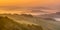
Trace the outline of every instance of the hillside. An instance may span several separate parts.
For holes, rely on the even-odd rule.
[[[20,23],[24,24],[24,27],[26,23],[27,24],[28,24],[32,25],[32,24],[39,27],[41,26],[43,28],[40,29],[46,30],[60,30],[60,22],[56,21],[52,21],[48,20],[50,21],[46,20],[45,20],[39,17],[35,17],[31,15],[25,15],[27,14],[23,15],[25,14],[21,15],[13,14],[15,15],[4,15],[2,16],[7,16],[9,18],[14,20],[12,21],[18,22],[16,23],[22,24]],[[41,28],[37,29],[39,28],[34,28],[34,30],[36,30],[36,29],[38,30]],[[34,27],[35,26],[33,26],[33,27]],[[25,27],[25,28],[26,28],[27,27]],[[31,28],[32,28],[32,27],[31,26]]]
[[[7,17],[4,17],[0,16],[0,30],[43,30],[41,26],[32,24],[33,25],[27,24],[21,24],[17,22],[16,22],[13,20]]]

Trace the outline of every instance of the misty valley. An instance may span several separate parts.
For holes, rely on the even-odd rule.
[[[0,0],[0,30],[60,30],[60,0]]]

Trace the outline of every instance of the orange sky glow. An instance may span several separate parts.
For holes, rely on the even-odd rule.
[[[17,7],[36,7],[36,6],[43,6],[44,7],[48,5],[50,7],[50,6],[54,6],[53,8],[56,7],[54,6],[55,4],[59,4],[60,3],[60,0],[0,0],[0,13],[18,13],[19,14],[19,13],[24,13],[25,11],[26,13],[31,13],[31,10],[23,10],[21,11],[20,9],[19,10],[7,10],[7,9],[6,10],[3,10],[5,7],[4,6],[8,6],[9,8],[10,6],[17,6]],[[45,12],[48,12],[48,13],[54,13],[54,12],[57,12],[57,10],[41,10]],[[3,7],[3,8],[2,7]],[[2,8],[2,9],[1,9]]]

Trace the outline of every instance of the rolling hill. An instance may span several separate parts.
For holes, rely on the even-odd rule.
[[[4,17],[0,16],[0,30],[43,30],[41,26],[32,24],[28,24],[24,23],[26,24],[22,23],[22,24],[15,21],[7,17]]]
[[[23,24],[23,26],[21,26],[21,27],[23,27],[27,29],[25,26],[26,26],[26,24],[32,25],[32,24],[39,27],[39,28],[36,27],[36,28],[33,26],[35,28],[29,27],[29,28],[32,28],[32,29],[28,29],[28,30],[41,30],[42,29],[42,30],[60,30],[60,22],[57,21],[50,21],[50,20],[48,21],[48,20],[45,20],[39,17],[35,17],[29,14],[30,15],[22,14],[22,15],[17,15],[18,14],[10,15],[10,14],[0,15],[0,16],[7,16],[8,18],[13,19],[14,22],[16,22],[17,24]],[[18,27],[20,27],[20,25]],[[42,28],[40,29],[40,28]],[[7,21],[7,20],[6,21]],[[41,26],[41,27],[40,26]],[[24,30],[25,30],[25,29]]]
[[[43,15],[39,15],[37,16],[42,17],[49,18],[47,17],[54,18],[60,18],[60,12],[56,12],[56,13],[47,14]]]

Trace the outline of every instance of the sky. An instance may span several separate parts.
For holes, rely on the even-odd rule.
[[[16,13],[18,14],[23,13],[27,13],[28,15],[28,13],[36,15],[43,14],[48,14],[58,12],[60,11],[60,0],[0,0],[0,11],[1,15],[3,13],[13,13],[11,14]]]

